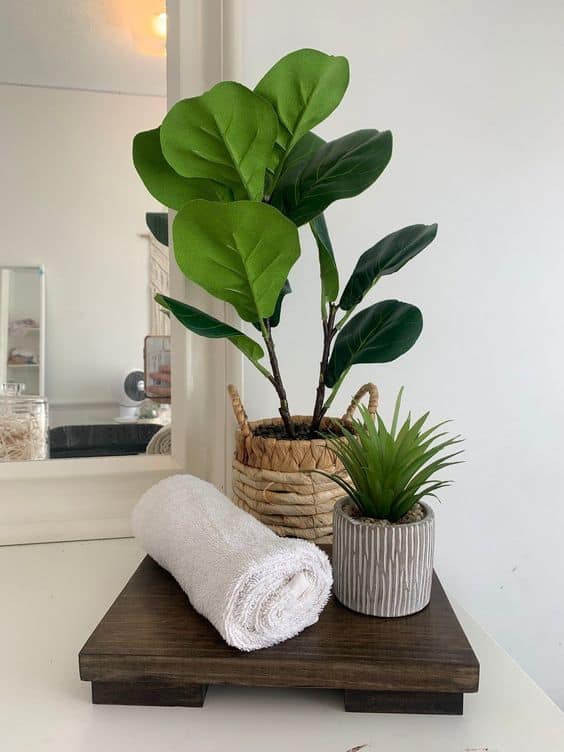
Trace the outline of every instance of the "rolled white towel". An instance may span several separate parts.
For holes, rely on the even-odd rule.
[[[311,542],[281,538],[249,514],[241,510],[211,484],[189,475],[176,475],[161,481],[143,495],[133,511],[133,532],[150,556],[171,573],[188,596],[193,607],[213,624],[228,644],[245,651],[268,647],[292,637],[316,622],[328,599],[332,581],[331,565],[325,553]]]

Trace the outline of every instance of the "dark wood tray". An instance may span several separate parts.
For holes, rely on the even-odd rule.
[[[243,653],[227,645],[213,627],[191,607],[188,599],[173,578],[150,558],[146,557],[81,650],[79,656],[80,678],[92,682],[92,702],[115,704],[203,706],[207,685],[217,684],[274,687],[299,687],[343,689],[346,711],[463,714],[463,693],[478,691],[479,664],[438,579],[434,576],[431,602],[426,609],[410,617],[384,619],[360,615],[344,607],[333,596],[315,625],[282,644],[250,653]]]

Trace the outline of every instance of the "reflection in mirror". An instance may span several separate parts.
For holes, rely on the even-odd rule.
[[[168,293],[169,261],[166,216],[138,179],[131,160],[132,136],[162,120],[166,110],[163,26],[164,1],[154,0],[127,2],[56,0],[49,3],[5,3],[0,10],[0,101],[4,150],[1,200],[4,238],[0,250],[0,462],[30,459],[170,452],[170,322],[152,299],[156,292]],[[38,438],[47,418],[37,418],[38,405],[46,416],[48,403],[48,444]],[[26,409],[36,416],[25,419]]]
[[[22,392],[39,395],[44,393],[44,272],[42,267],[12,267],[0,265],[0,384],[9,383],[20,383]]]

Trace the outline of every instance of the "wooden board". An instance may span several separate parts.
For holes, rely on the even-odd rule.
[[[228,646],[213,627],[192,608],[186,596],[172,577],[151,559],[146,557],[79,653],[80,677],[91,682],[93,703],[202,706],[207,686],[217,684],[274,687],[301,687],[343,689],[346,710],[358,712],[397,712],[462,714],[463,693],[478,691],[479,665],[438,579],[434,576],[431,602],[427,608],[412,616],[394,619],[383,619],[358,614],[349,610],[332,597],[317,623],[293,639],[267,649],[245,653]]]

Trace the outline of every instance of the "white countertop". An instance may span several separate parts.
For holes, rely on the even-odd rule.
[[[46,749],[61,752],[231,752],[344,752],[355,746],[368,743],[370,751],[395,752],[564,752],[564,715],[502,649],[463,611],[456,609],[481,663],[481,687],[478,695],[466,695],[463,717],[361,714],[345,713],[340,692],[209,687],[204,709],[92,706],[89,684],[79,680],[77,653],[142,558],[142,553],[133,539],[5,547],[0,549],[0,632],[1,658],[0,689],[0,749],[4,752],[38,752]]]

